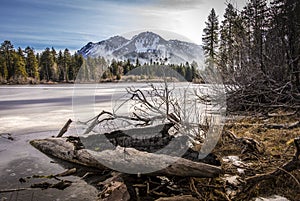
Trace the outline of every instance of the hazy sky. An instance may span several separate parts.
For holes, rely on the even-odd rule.
[[[23,48],[30,46],[37,50],[41,50],[52,46],[57,49],[61,49],[68,48],[72,50],[77,50],[89,42],[97,42],[116,35],[133,36],[127,33],[140,30],[163,30],[182,35],[197,44],[201,44],[202,31],[204,27],[204,24],[211,9],[215,8],[220,20],[225,9],[225,0],[1,0],[0,15],[0,40],[1,44],[5,40],[10,40],[15,47],[21,46]],[[167,38],[174,38],[171,33],[161,32],[162,36]],[[245,0],[237,0],[235,4],[244,5]]]

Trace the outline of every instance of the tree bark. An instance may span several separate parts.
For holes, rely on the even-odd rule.
[[[140,151],[133,148],[127,148],[125,149],[119,146],[112,150],[106,150],[99,152],[93,151],[86,149],[80,149],[77,145],[72,142],[68,141],[68,138],[50,138],[48,139],[38,139],[30,142],[35,148],[48,155],[53,156],[66,161],[100,169],[108,169],[104,164],[110,166],[122,167],[130,169],[138,168],[159,169],[159,167],[164,167],[158,171],[146,173],[150,175],[168,175],[186,177],[199,177],[210,178],[219,176],[222,172],[221,168],[219,167],[199,162],[194,162],[183,158],[168,156],[169,155],[151,153]]]

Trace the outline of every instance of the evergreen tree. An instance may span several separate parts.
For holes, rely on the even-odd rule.
[[[64,63],[64,59],[62,51],[60,50],[58,54],[57,60],[58,70],[58,78],[60,82],[63,82],[65,78],[65,72]]]
[[[191,82],[193,80],[193,76],[191,67],[189,66],[187,66],[186,69],[185,79],[189,82]]]
[[[8,78],[8,74],[7,63],[5,57],[4,52],[1,51],[0,54],[0,81],[2,82],[6,82]]]
[[[54,62],[52,54],[50,50],[50,48],[46,48],[45,51],[42,52],[40,59],[40,76],[41,80],[46,79],[44,80],[48,81],[52,80],[53,74],[52,68],[54,64]]]
[[[241,27],[237,27],[237,20],[238,16],[232,4],[229,3],[225,11],[224,18],[221,25],[220,30],[220,34],[219,61],[219,65],[223,74],[223,75],[233,73],[234,69],[235,61],[235,53],[236,49],[234,46],[238,30]]]
[[[36,59],[38,62],[40,64],[40,53],[37,53],[36,55]],[[39,66],[40,66],[40,65],[39,65]]]
[[[120,64],[114,59],[113,58],[111,65],[111,70],[110,70],[112,75],[114,76],[112,77],[119,77],[120,75],[119,66]]]
[[[19,46],[17,53],[14,53],[13,55],[14,59],[14,63],[13,63],[15,71],[14,74],[14,79],[25,78],[27,78],[26,67],[25,57],[24,56],[23,51]]]
[[[73,55],[74,59],[74,63],[75,61],[74,66],[74,75],[73,73],[74,80],[77,76],[77,75],[82,67],[83,67],[84,61],[84,60],[83,56],[75,52],[74,57]]]
[[[57,63],[57,53],[54,47],[51,48],[51,52],[53,59],[54,63]]]
[[[130,61],[128,58],[126,62],[124,62],[123,71],[124,75],[125,75],[129,72],[131,67],[129,66],[131,66]]]
[[[198,75],[197,73],[197,70],[198,66],[197,62],[193,61],[191,65],[192,75],[192,80],[193,80],[200,77]]]
[[[283,0],[281,1],[275,0],[274,3],[279,11],[276,18],[279,22],[279,27],[278,27],[281,31],[281,36],[283,43],[283,49],[285,49],[286,61],[288,67],[287,71],[291,82],[300,92],[300,69],[299,65],[300,51],[300,37],[299,39],[300,31],[300,2],[297,0]]]
[[[138,58],[136,58],[136,62],[135,67],[139,67],[141,65]]]
[[[250,46],[252,50],[249,55],[252,59],[252,65],[255,66],[259,66],[262,73],[266,75],[266,68],[264,64],[264,53],[265,47],[264,38],[266,34],[268,21],[267,23],[268,15],[267,0],[250,0],[250,1],[246,6],[244,9],[244,15],[248,20],[247,19],[249,30],[249,34]]]
[[[218,52],[219,32],[219,24],[218,17],[216,14],[214,9],[212,9],[208,17],[208,21],[206,23],[205,21],[206,27],[203,31],[204,32],[202,37],[203,45],[203,49],[209,66],[213,66],[216,60],[217,52]]]
[[[69,76],[70,76],[72,72],[71,65],[71,55],[68,49],[67,48],[64,50],[63,57],[63,64],[64,74],[65,78],[64,78],[66,82],[69,82]]]
[[[13,46],[10,41],[5,40],[1,45],[0,50],[0,52],[1,54],[4,59],[4,63],[2,65],[3,67],[2,72],[7,81],[9,79],[14,76],[14,70],[15,70],[13,66],[13,59],[12,55],[14,51]]]
[[[179,65],[177,65],[176,70],[182,77],[185,77],[185,73],[186,74],[184,66],[181,64]]]
[[[28,47],[25,50],[26,56],[27,54],[26,59],[26,71],[29,77],[30,77],[34,78],[38,80],[39,78],[38,65],[39,67],[38,61],[34,53],[34,50],[32,48]]]

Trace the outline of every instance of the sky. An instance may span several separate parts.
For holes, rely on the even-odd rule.
[[[215,9],[221,21],[226,5],[224,0],[1,0],[0,15],[0,42],[7,40],[11,41],[15,48],[20,47],[24,48],[28,46],[32,47],[38,51],[50,47],[57,49],[63,49],[67,48],[73,51],[78,50],[89,42],[99,42],[113,36],[120,35],[130,38],[135,34],[142,31],[153,31],[159,34],[166,39],[178,39],[201,44],[202,32],[205,26],[205,22],[212,8]],[[245,0],[236,0],[234,5],[240,6],[245,4]]]

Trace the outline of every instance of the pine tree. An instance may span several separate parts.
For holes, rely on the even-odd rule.
[[[181,63],[180,65],[177,65],[176,70],[182,77],[185,77],[186,76],[186,72],[184,67]]]
[[[66,82],[69,82],[69,77],[72,71],[71,67],[70,69],[71,63],[71,55],[68,49],[67,48],[64,50],[63,57],[63,67],[65,74],[64,73],[65,77],[66,78],[64,78]]]
[[[64,59],[62,51],[60,50],[58,54],[57,60],[58,70],[58,78],[60,82],[63,82],[65,77],[65,72],[64,63]]]
[[[219,58],[219,65],[221,68],[222,74],[227,76],[228,74],[232,74],[234,70],[234,66],[236,65],[235,58],[236,53],[237,49],[235,46],[235,42],[237,41],[240,33],[239,34],[239,29],[241,28],[238,23],[238,15],[232,4],[229,3],[226,8],[224,16],[224,20],[222,22],[220,29],[220,37]]]
[[[39,67],[38,61],[34,53],[34,50],[32,48],[28,47],[25,50],[26,56],[27,54],[26,59],[26,71],[29,77],[30,77],[34,78],[38,80],[39,78],[38,65]]]
[[[14,65],[15,72],[14,73],[14,79],[18,81],[17,79],[22,78],[27,78],[26,65],[25,58],[23,52],[23,50],[19,47],[17,52],[13,54],[14,61],[13,65]]]
[[[192,80],[199,78],[198,73],[197,75],[197,70],[198,66],[197,62],[193,61],[191,65],[192,75]]]
[[[52,80],[53,74],[52,67],[53,69],[54,62],[52,54],[50,50],[50,48],[46,48],[45,51],[42,52],[40,59],[40,76],[41,80],[46,79],[44,80],[48,81]]]
[[[263,74],[266,74],[266,67],[264,64],[264,57],[265,45],[264,38],[266,34],[267,28],[268,9],[266,0],[250,0],[250,1],[246,6],[244,9],[244,15],[247,19],[249,30],[249,34],[250,46],[252,50],[249,55],[252,59],[252,65],[255,66],[260,66],[260,69]]]
[[[283,3],[282,11],[283,19],[286,19],[285,24],[285,34],[287,45],[287,62],[288,64],[291,81],[298,89],[299,92],[300,90],[300,69],[299,65],[300,49],[300,37],[299,39],[300,31],[300,2],[297,0],[284,0]]]
[[[111,65],[111,70],[110,70],[112,75],[115,77],[116,76],[118,76],[119,72],[119,67],[118,62],[114,59],[113,58]]]
[[[138,58],[136,58],[136,62],[135,67],[137,67],[141,66],[141,65]]]
[[[191,82],[193,78],[192,70],[188,62],[187,62],[185,66],[185,73],[186,71],[185,76],[185,80],[188,80],[186,81]]]
[[[53,59],[54,62],[57,63],[57,53],[54,47],[52,47],[51,50],[51,52]]]
[[[12,46],[11,42],[6,40],[1,44],[0,51],[1,54],[4,59],[3,68],[2,72],[4,76],[6,79],[7,80],[14,76],[14,70],[15,70],[13,66],[13,59],[12,55],[14,51],[13,44]]]
[[[209,66],[213,66],[216,61],[217,52],[218,52],[219,32],[219,24],[218,17],[216,14],[214,9],[212,9],[208,17],[208,21],[206,23],[205,21],[206,27],[203,31],[204,32],[202,37],[203,45],[203,49]]]
[[[0,55],[0,81],[2,82],[6,82],[8,78],[8,73],[7,64],[4,53],[1,50]]]
[[[83,68],[84,60],[83,56],[75,52],[74,56],[73,54],[74,60],[74,76],[73,74],[74,79],[76,78],[81,68]]]
[[[124,62],[123,71],[124,75],[126,75],[130,70],[130,64],[131,66],[130,61],[128,58],[126,62]]]

